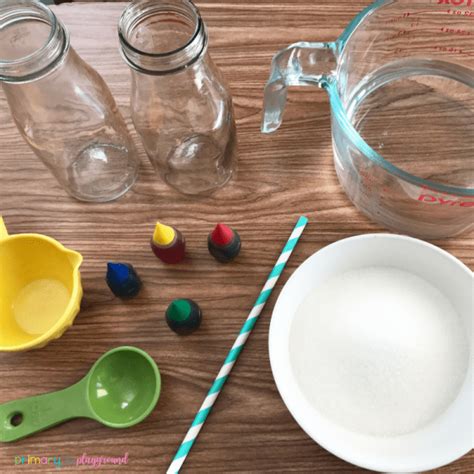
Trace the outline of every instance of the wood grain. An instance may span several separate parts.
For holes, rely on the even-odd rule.
[[[163,377],[163,391],[157,408],[145,422],[131,429],[114,431],[89,420],[75,420],[11,445],[0,445],[0,472],[24,472],[28,467],[14,467],[14,457],[23,454],[50,456],[121,455],[128,451],[130,460],[123,472],[164,472],[211,383],[297,216],[305,213],[311,221],[287,268],[185,465],[183,472],[215,473],[228,472],[308,472],[326,474],[365,472],[327,453],[304,434],[286,410],[273,381],[268,358],[267,339],[271,310],[279,291],[293,270],[313,252],[339,239],[359,234],[384,231],[353,208],[338,184],[333,165],[328,100],[322,90],[293,90],[283,126],[276,135],[263,136],[259,130],[263,88],[273,52],[296,40],[333,40],[366,1],[264,1],[256,2],[197,2],[210,29],[210,52],[231,85],[237,118],[239,141],[239,178],[213,197],[193,199],[175,193],[156,178],[131,125],[129,110],[129,73],[118,52],[116,21],[125,4],[65,4],[54,8],[71,32],[73,46],[107,81],[127,121],[142,158],[140,181],[123,199],[111,204],[83,204],[68,198],[20,138],[12,122],[4,97],[0,95],[0,209],[11,233],[34,232],[48,234],[84,254],[82,272],[85,294],[82,310],[74,325],[63,337],[39,351],[0,355],[0,402],[62,388],[80,379],[100,354],[116,345],[129,344],[143,348],[156,359]],[[186,236],[189,252],[185,263],[166,268],[152,256],[148,243],[155,219],[178,226]],[[194,298],[203,307],[204,319],[200,331],[182,339],[167,329],[163,314],[171,299],[182,296]],[[137,299],[124,303],[113,297],[103,280],[107,260],[132,262],[144,281],[144,289]],[[237,262],[226,266],[216,263],[208,254],[205,237],[217,220],[234,226],[243,238],[243,250]],[[474,249],[470,235],[435,243],[473,267]],[[474,472],[473,453],[436,472],[440,474],[466,474]],[[111,465],[100,470],[118,470]]]

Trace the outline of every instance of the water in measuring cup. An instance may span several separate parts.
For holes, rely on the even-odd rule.
[[[370,146],[392,164],[413,175],[447,185],[474,188],[474,75],[471,70],[454,64],[441,61],[414,59],[406,59],[389,64],[362,80],[352,95],[346,108],[350,119],[358,132]]]

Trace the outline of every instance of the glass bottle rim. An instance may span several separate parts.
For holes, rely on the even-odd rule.
[[[131,2],[123,12],[119,21],[118,30],[120,41],[126,43],[127,47],[139,54],[151,57],[164,57],[173,55],[183,50],[193,42],[201,29],[203,21],[197,8],[191,0],[187,0],[187,1],[193,10],[196,16],[196,25],[192,34],[185,43],[174,49],[167,51],[154,53],[141,50],[132,45],[127,39],[124,33],[123,23],[125,22],[125,17],[128,12],[137,2]]]
[[[47,24],[50,28],[48,36],[43,44],[30,53],[18,58],[12,59],[4,59],[0,58],[0,82],[24,83],[36,79],[45,75],[52,71],[58,64],[64,56],[70,45],[69,36],[67,32],[52,10],[40,2],[35,0],[3,0],[1,8],[15,7],[12,11],[9,20],[7,12],[6,23],[2,25],[0,9],[0,26],[7,26],[11,24],[29,19],[33,19]],[[24,68],[23,73],[14,72],[14,68]]]
[[[171,7],[174,0],[156,0],[151,2],[148,0],[134,0],[123,11],[118,24],[118,34],[121,47],[122,56],[129,66],[138,71],[146,74],[159,75],[173,73],[189,67],[201,57],[207,46],[207,34],[204,22],[197,7],[192,0],[181,0],[180,2],[192,15],[192,20],[194,23],[194,30],[185,41],[177,47],[167,51],[159,52],[152,52],[146,51],[135,46],[129,41],[128,34],[144,15],[139,13],[146,13],[146,9],[151,7],[151,10],[162,8],[162,11],[173,11]],[[134,59],[141,58],[149,61],[170,60],[181,55],[183,59],[174,67],[168,67],[164,66],[157,69],[151,69],[138,64]],[[131,54],[136,58],[130,58]],[[143,12],[138,11],[142,8]]]

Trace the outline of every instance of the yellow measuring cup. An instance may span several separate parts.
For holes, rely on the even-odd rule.
[[[79,269],[83,257],[77,252],[67,249],[59,242],[49,237],[39,234],[25,234],[9,235],[2,218],[0,216],[0,351],[19,351],[42,347],[52,340],[61,336],[67,328],[71,326],[79,310],[83,292],[81,284]]]

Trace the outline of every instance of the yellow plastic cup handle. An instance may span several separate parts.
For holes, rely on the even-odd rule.
[[[8,236],[7,228],[6,227],[2,217],[0,215],[0,240],[7,238]]]

